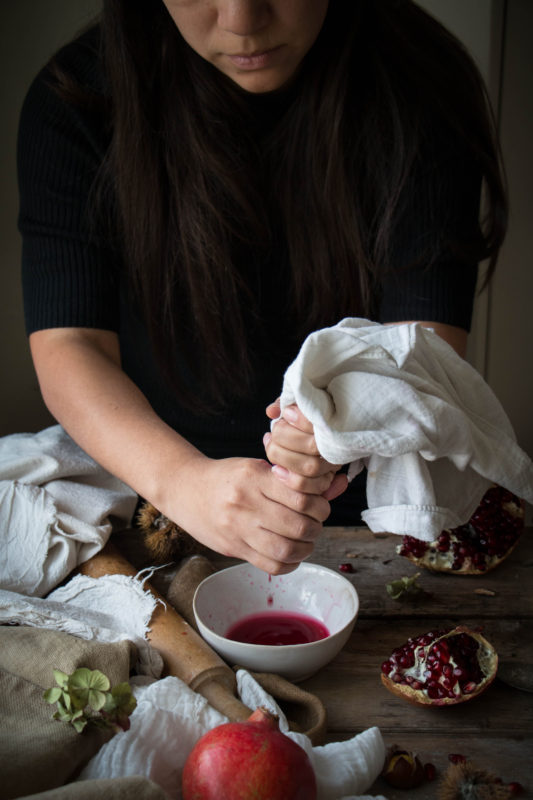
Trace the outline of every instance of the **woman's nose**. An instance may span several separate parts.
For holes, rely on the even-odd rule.
[[[271,17],[271,10],[270,3],[266,0],[221,0],[218,4],[218,26],[223,30],[230,33],[241,36],[245,36],[253,34],[261,30],[267,26]]]

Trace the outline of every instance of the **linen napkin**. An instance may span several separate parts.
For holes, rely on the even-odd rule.
[[[168,677],[154,683],[143,679],[134,679],[131,683],[138,705],[130,718],[131,726],[129,730],[114,737],[102,747],[81,772],[80,780],[141,774],[158,783],[172,800],[181,798],[181,773],[187,757],[195,742],[208,730],[229,720],[211,707],[204,698],[191,690],[179,678]],[[263,705],[279,716],[281,730],[305,749],[314,768],[317,780],[318,800],[338,800],[350,797],[360,800],[360,792],[367,790],[379,775],[385,759],[385,747],[379,730],[375,727],[358,734],[348,741],[313,747],[305,735],[289,731],[283,712],[247,671],[241,670],[237,674],[239,693],[243,702],[252,708]]]
[[[488,487],[494,482],[533,503],[533,464],[527,454],[518,446],[512,426],[496,396],[480,375],[432,330],[415,323],[387,326],[356,318],[346,318],[334,326],[316,331],[305,340],[298,355],[285,373],[281,398],[281,409],[294,402],[313,424],[317,446],[322,457],[334,464],[350,464],[349,478],[367,467],[367,509],[361,516],[372,531],[409,534],[425,541],[435,540],[443,529],[456,527],[468,521]]]
[[[137,496],[130,488],[102,468],[77,446],[60,426],[56,425],[35,434],[21,433],[0,438],[0,575],[0,588],[19,592],[23,594],[42,597],[55,587],[79,564],[87,560],[104,546],[113,529],[119,530],[128,527],[135,509]]]
[[[80,779],[121,777],[131,775],[144,775],[160,785],[172,800],[180,800],[181,772],[187,756],[197,739],[211,728],[228,720],[177,677],[158,678],[162,668],[162,660],[145,639],[157,600],[142,587],[149,574],[141,574],[136,578],[120,575],[103,576],[97,579],[79,575],[51,593],[48,598],[25,597],[14,592],[0,591],[0,624],[20,624],[66,631],[82,638],[103,641],[132,640],[142,656],[136,669],[142,674],[130,680],[139,704],[130,718],[132,727],[126,732],[120,732],[102,747],[81,772]],[[337,800],[358,795],[370,787],[381,771],[385,756],[385,748],[379,729],[371,728],[345,741],[314,748],[306,735],[289,732],[286,718],[277,704],[246,671],[240,670],[237,676],[239,693],[244,703],[250,707],[264,704],[280,717],[280,729],[306,749],[315,769],[319,791],[319,800]]]

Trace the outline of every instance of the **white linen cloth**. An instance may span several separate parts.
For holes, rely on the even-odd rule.
[[[44,596],[62,581],[72,570],[102,549],[113,529],[124,529],[130,524],[138,498],[130,488],[102,468],[80,449],[58,424],[35,434],[21,433],[0,437],[0,588],[38,597]]]
[[[144,674],[131,680],[138,704],[130,719],[132,727],[126,732],[120,732],[104,745],[85,767],[79,779],[120,777],[130,775],[144,775],[159,784],[172,800],[181,799],[181,772],[188,754],[200,736],[216,725],[228,720],[178,678],[168,677],[157,681],[162,665],[161,659],[146,640],[150,619],[157,600],[144,590],[141,579],[110,574],[99,579],[78,575],[44,599],[25,597],[14,592],[0,591],[0,624],[16,623],[66,631],[86,639],[113,641],[126,638],[134,641],[143,657],[140,669]],[[306,736],[288,731],[286,718],[275,702],[256,682],[248,672],[241,670],[238,674],[239,695],[245,704],[253,708],[262,703],[280,716],[280,728],[306,749],[316,772],[320,800],[365,800],[359,794],[370,787],[381,771],[385,755],[384,743],[378,728],[371,728],[346,741],[314,748]]]
[[[408,534],[429,542],[437,538],[442,530],[464,524],[473,513],[487,488],[494,482],[533,503],[533,463],[517,444],[514,431],[499,401],[481,375],[433,331],[415,323],[387,326],[356,318],[346,318],[335,326],[316,331],[306,338],[299,353],[285,373],[281,398],[281,410],[294,402],[314,426],[315,439],[321,456],[333,464],[350,464],[349,478],[367,467],[367,509],[361,516],[372,531]]]

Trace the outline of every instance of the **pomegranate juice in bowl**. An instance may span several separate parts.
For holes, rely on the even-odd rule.
[[[349,580],[334,571],[318,565],[303,562],[295,571],[287,575],[271,576],[245,562],[220,571],[206,578],[197,588],[193,603],[194,614],[201,636],[231,665],[238,665],[254,671],[273,672],[295,681],[307,678],[335,657],[350,636],[358,613],[359,603],[357,592]]]

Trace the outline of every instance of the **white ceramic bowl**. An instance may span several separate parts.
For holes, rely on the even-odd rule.
[[[271,576],[245,562],[217,572],[203,580],[195,592],[193,606],[196,621],[201,635],[230,665],[239,665],[252,671],[277,673],[293,681],[303,680],[313,674],[335,657],[350,637],[359,609],[359,599],[355,589],[349,580],[332,570],[303,561],[298,568],[289,575]],[[327,637],[311,643],[289,645],[273,645],[251,644],[226,639],[225,635],[231,625],[249,615],[265,611],[283,611],[308,615],[322,622],[330,632]]]

